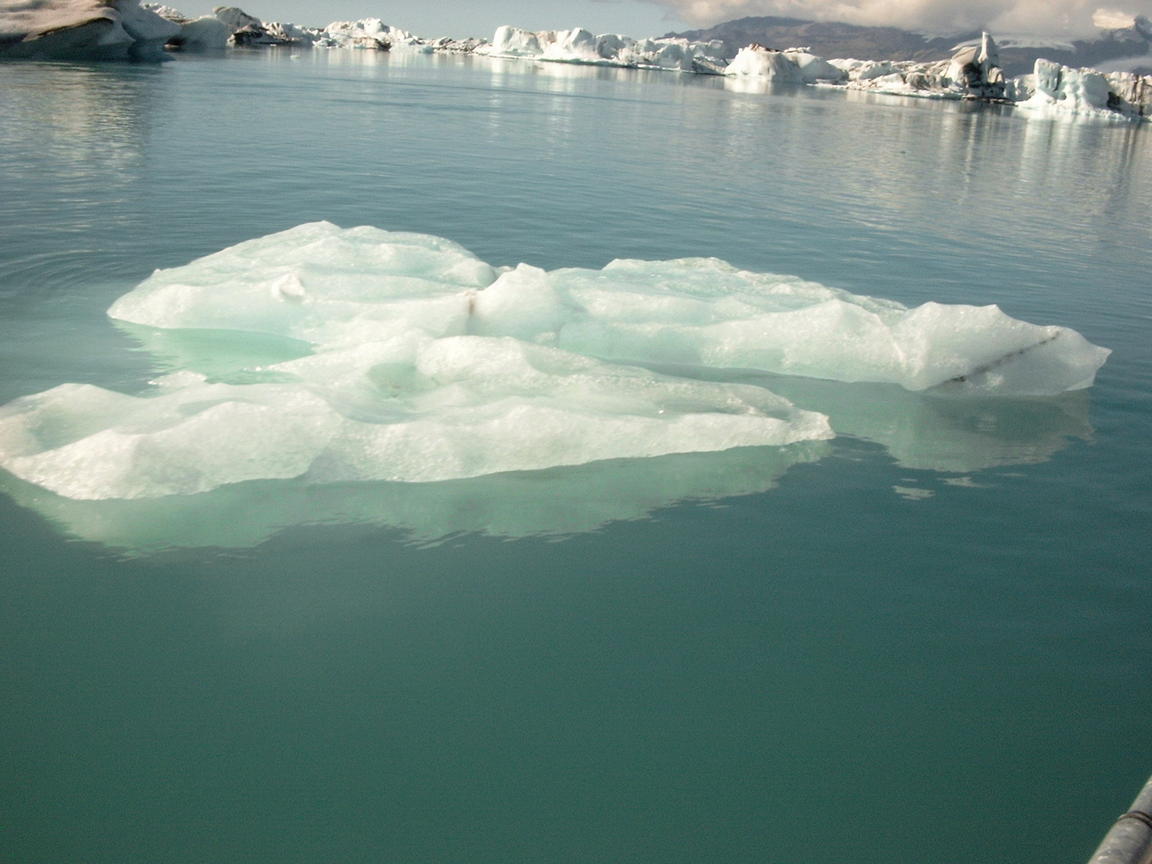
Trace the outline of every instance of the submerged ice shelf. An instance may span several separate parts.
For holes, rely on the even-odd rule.
[[[1109,353],[1066,328],[1017,322],[996,308],[929,303],[913,309],[790,277],[742,271],[716,259],[612,262],[601,270],[492,267],[449,240],[423,235],[313,223],[236,245],[182,267],[157,272],[110,307],[112,318],[159,332],[237,331],[299,347],[277,362],[184,369],[155,380],[148,392],[136,396],[70,383],[0,407],[0,466],[20,479],[74,500],[132,499],[204,492],[239,482],[300,478],[312,484],[358,481],[429,482],[612,460],[828,440],[834,433],[824,412],[797,406],[762,385],[724,380],[724,370],[753,370],[785,376],[898,385],[909,391],[940,390],[970,397],[1047,395],[1088,387]]]

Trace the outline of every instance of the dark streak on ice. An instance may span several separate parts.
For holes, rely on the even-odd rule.
[[[974,368],[970,372],[946,380],[943,384],[958,383],[964,383],[973,376],[985,373],[1006,363],[1026,353],[1044,345],[1052,342],[1061,336],[1061,332],[1058,332],[1032,345],[1009,353],[981,366]]]

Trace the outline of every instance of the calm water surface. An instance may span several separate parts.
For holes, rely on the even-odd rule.
[[[762,89],[711,78],[458,58],[241,52],[224,59],[185,57],[161,67],[0,64],[0,402],[75,380],[132,392],[175,362],[211,363],[214,344],[148,345],[103,317],[108,304],[152,271],[315,218],[450,236],[492,263],[599,267],[613,258],[705,255],[901,301],[995,303],[1024,320],[1068,325],[1115,352],[1091,391],[1051,400],[963,403],[883,388],[753,377],[830,418],[842,436],[824,447],[672,457],[409,488],[386,484],[306,489],[289,483],[250,484],[188,499],[82,505],[0,478],[0,859],[18,862],[1008,862],[1081,861],[1152,770],[1152,403],[1151,128],[1029,120],[1008,110],[791,88]]]

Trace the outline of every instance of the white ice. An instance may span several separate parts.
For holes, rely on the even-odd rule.
[[[1152,77],[1142,77],[1133,73],[1115,72],[1107,74],[1091,69],[1076,69],[1039,58],[1035,63],[1033,74],[1017,85],[1023,97],[1030,90],[1031,96],[1018,102],[1018,106],[1045,116],[1091,118],[1114,120],[1119,119],[1137,119],[1149,109],[1149,95],[1152,91]]]
[[[742,48],[724,70],[724,74],[731,76],[760,77],[787,83],[838,83],[846,79],[846,73],[833,63],[800,49],[781,51],[770,50],[757,45]]]
[[[1068,328],[1030,324],[1007,316],[997,307],[927,303],[911,309],[892,301],[858,295],[791,276],[744,271],[717,259],[694,258],[663,261],[616,260],[600,270],[568,268],[548,272],[525,264],[497,270],[450,240],[363,227],[344,230],[328,223],[312,223],[228,248],[183,267],[158,272],[111,306],[111,317],[153,327],[249,330],[298,339],[317,345],[342,346],[419,334],[433,338],[467,334],[510,337],[606,359],[638,363],[750,369],[851,382],[886,382],[917,391],[935,387],[1003,395],[1042,395],[1089,387],[1108,353]]]
[[[496,57],[534,59],[543,61],[683,71],[719,72],[723,67],[723,45],[720,41],[696,42],[675,38],[659,38],[637,39],[620,34],[595,34],[583,28],[563,30],[531,31],[504,24],[496,30],[490,43],[477,47],[473,53]]]
[[[180,26],[141,6],[137,0],[23,0],[19,2],[0,3],[0,56],[59,59],[120,58],[155,59],[166,40],[179,32]]]
[[[386,24],[380,18],[367,18],[354,21],[333,21],[324,28],[319,40],[320,44],[330,47],[374,47],[376,43],[386,44],[395,49],[422,47],[421,40],[408,31]]]
[[[982,395],[1050,394],[1089,386],[1108,353],[1070,329],[1017,322],[996,308],[926,304],[913,309],[786,276],[747,272],[715,259],[613,262],[601,269],[494,268],[451,241],[431,236],[313,223],[231,247],[178,268],[157,272],[110,307],[113,318],[164,330],[259,333],[308,343],[311,354],[247,370],[241,378],[184,371],[159,379],[149,391],[135,397],[85,385],[65,385],[0,408],[0,466],[22,479],[73,499],[137,498],[202,492],[242,481],[295,478],[321,483],[368,480],[429,482],[608,460],[822,440],[833,435],[825,414],[801,409],[762,386],[660,374],[650,368],[744,370]]]
[[[252,480],[302,477],[316,483],[371,480],[426,482],[616,459],[789,443],[832,437],[825,416],[797,409],[761,387],[673,378],[511,339],[461,336],[438,339],[416,338],[328,351],[267,369],[278,380],[246,384],[211,383],[188,372],[160,381],[155,394],[137,398],[86,385],[67,384],[0,408],[0,465],[19,478],[73,499],[139,498],[203,492],[227,484]]]

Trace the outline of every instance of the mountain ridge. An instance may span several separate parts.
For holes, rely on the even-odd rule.
[[[828,58],[854,58],[864,60],[904,60],[927,61],[946,59],[954,53],[958,44],[980,39],[980,30],[965,31],[945,36],[923,34],[891,26],[868,26],[770,16],[751,16],[721,23],[711,27],[665,34],[694,41],[721,40],[730,56],[752,42],[771,48],[807,47],[815,54]],[[1130,58],[1148,59],[1133,65],[1152,68],[1152,23],[1139,15],[1130,27],[1100,30],[1096,39],[1071,39],[1064,43],[1028,44],[1017,36],[1000,44],[1000,65],[1008,76],[1031,72],[1036,59],[1041,57],[1074,67],[1090,66]]]

